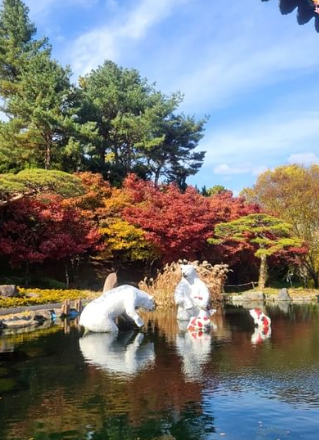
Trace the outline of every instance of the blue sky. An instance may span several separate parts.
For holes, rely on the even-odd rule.
[[[218,184],[232,190],[237,195],[242,188],[253,185],[259,173],[277,166],[292,163],[310,164],[319,162],[319,57],[318,53],[319,35],[315,32],[313,22],[302,26],[297,25],[295,12],[284,17],[279,12],[278,1],[244,0],[230,2],[223,0],[26,0],[31,18],[38,30],[38,37],[46,35],[53,46],[53,55],[64,65],[69,64],[74,72],[74,83],[79,75],[86,73],[109,59],[124,67],[136,69],[151,82],[156,82],[158,89],[165,93],[180,91],[184,94],[184,101],[178,111],[200,118],[209,115],[204,137],[198,148],[207,152],[204,165],[197,175],[188,180],[188,184],[210,187]]]

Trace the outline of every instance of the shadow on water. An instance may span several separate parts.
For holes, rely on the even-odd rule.
[[[30,333],[0,334],[0,440],[23,440],[32,438],[39,440],[96,440],[215,439],[224,436],[229,439],[295,439],[299,438],[316,439],[319,426],[319,305],[269,304],[264,309],[273,321],[269,334],[255,328],[248,310],[243,307],[227,306],[220,308],[212,318],[213,326],[209,333],[191,333],[179,328],[174,310],[143,314],[147,324],[143,330],[121,332],[117,335],[88,333],[85,337],[76,322],[56,325]]]

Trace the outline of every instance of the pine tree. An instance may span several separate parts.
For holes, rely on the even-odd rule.
[[[252,244],[256,249],[255,256],[260,259],[260,265],[258,286],[260,290],[264,289],[267,279],[267,257],[276,253],[283,249],[294,247],[300,247],[302,243],[298,238],[292,236],[292,226],[278,218],[261,213],[248,215],[227,223],[220,223],[215,228],[214,234],[216,238],[207,239],[210,244],[219,244],[228,241],[243,243],[244,242]]]
[[[2,6],[0,10],[0,98],[6,99],[11,97],[16,91],[16,85],[19,80],[19,77],[29,59],[37,52],[42,49],[51,51],[46,38],[39,40],[33,40],[36,33],[36,27],[30,21],[28,16],[29,10],[27,6],[20,0],[3,0]],[[1,110],[6,112],[5,101]]]
[[[28,15],[29,9],[19,0],[4,0],[0,16],[0,99],[2,96],[2,110],[8,118],[8,121],[0,123],[0,171],[18,171],[24,168],[36,167],[48,169],[56,168],[66,171],[76,171],[81,161],[81,133],[87,131],[87,126],[81,127],[77,122],[75,103],[77,92],[70,79],[72,73],[68,67],[64,68],[56,61],[51,58],[51,48],[46,38],[35,40],[36,27],[29,21]]]

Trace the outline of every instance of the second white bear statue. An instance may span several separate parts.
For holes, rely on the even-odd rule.
[[[207,310],[209,305],[210,295],[209,291],[206,285],[199,277],[194,266],[190,264],[181,264],[182,279],[176,287],[174,295],[174,300],[178,307],[177,314],[177,319],[183,321],[189,321],[193,317],[197,317],[200,310]]]
[[[142,319],[136,310],[138,308],[142,308],[149,311],[155,309],[155,304],[152,296],[145,292],[139,289],[129,285],[123,285],[107,291],[97,298],[85,306],[80,316],[79,324],[84,327],[87,331],[98,332],[117,332],[118,328],[115,322],[115,319],[122,315],[127,316],[134,321],[138,327],[142,327],[144,323]]]

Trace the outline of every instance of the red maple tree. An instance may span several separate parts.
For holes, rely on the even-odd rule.
[[[99,245],[100,235],[94,223],[83,216],[80,210],[72,206],[65,206],[61,197],[48,194],[39,199],[33,198],[25,198],[12,203],[2,210],[2,226],[0,230],[0,253],[7,258],[11,266],[16,267],[37,263],[41,263],[48,260],[63,260],[67,263],[71,259],[82,255],[88,252],[98,249]]]
[[[208,258],[212,261],[212,247],[207,244],[207,239],[213,235],[214,227],[217,223],[229,221],[252,212],[258,211],[258,206],[246,204],[243,198],[233,197],[232,193],[228,192],[210,197],[204,197],[193,187],[188,187],[183,194],[174,184],[157,186],[150,182],[146,182],[130,174],[124,183],[124,189],[129,195],[135,205],[124,208],[122,214],[124,219],[143,229],[146,233],[146,237],[159,249],[165,262],[175,261],[180,258],[193,259],[199,259]]]

